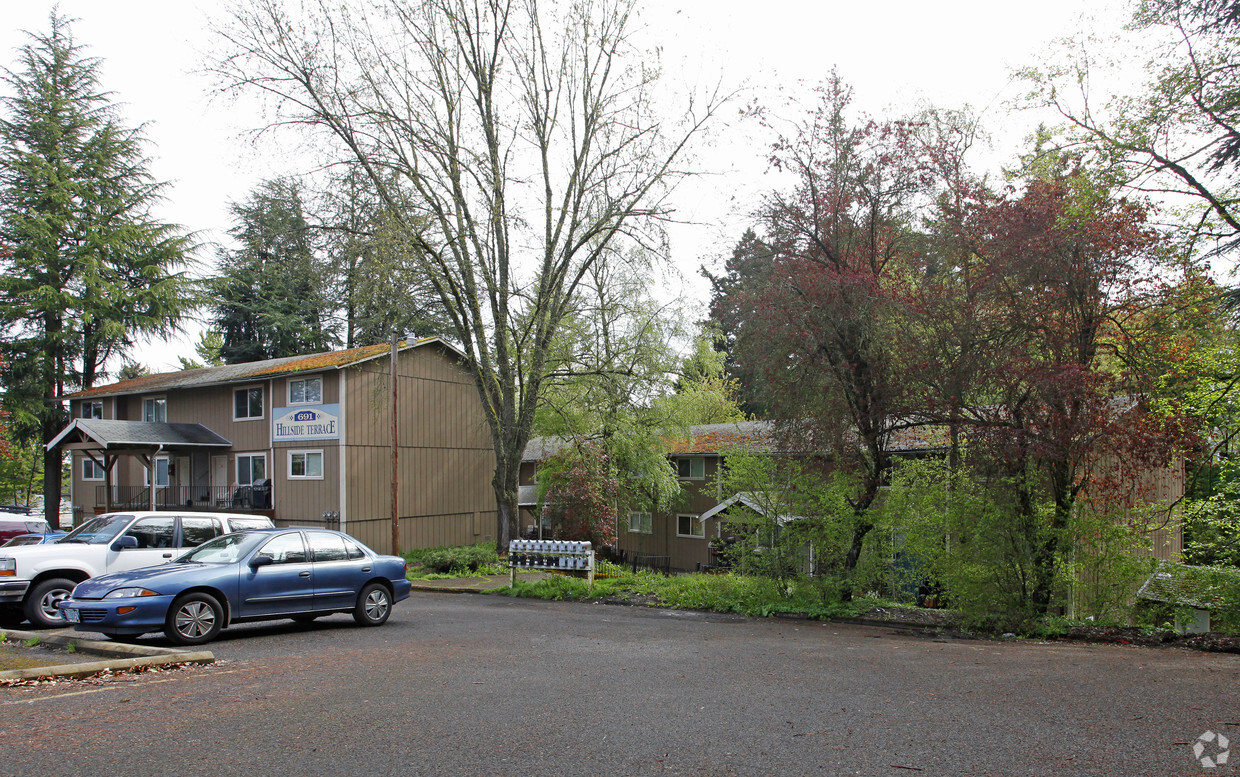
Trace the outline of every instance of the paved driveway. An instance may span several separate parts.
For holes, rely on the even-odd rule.
[[[1204,770],[1194,759],[1191,743],[1207,730],[1224,733],[1240,745],[1240,656],[1125,647],[927,639],[878,628],[694,614],[599,605],[423,593],[399,605],[387,627],[361,630],[341,615],[302,628],[286,622],[238,627],[211,646],[222,661],[213,667],[86,684],[0,690],[0,764],[8,775],[224,775],[810,775],[1226,775],[1240,772],[1234,765]]]

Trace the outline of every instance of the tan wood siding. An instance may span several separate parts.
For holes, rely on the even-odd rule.
[[[278,520],[311,523],[323,521],[323,512],[336,512],[340,501],[339,486],[339,446],[335,440],[309,440],[305,441],[282,443],[274,449],[274,461],[269,461],[268,466],[273,482],[273,502]],[[289,468],[289,451],[322,451],[323,477],[319,479],[291,478]]]
[[[471,375],[442,349],[420,349],[403,352],[398,363],[398,411],[400,450],[400,491],[398,507],[402,549],[474,543],[494,539],[496,506],[491,483],[494,473],[494,455]],[[391,467],[390,369],[388,359],[377,359],[346,370],[345,407],[346,530],[379,550],[391,550]]]

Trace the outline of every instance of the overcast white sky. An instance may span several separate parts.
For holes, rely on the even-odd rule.
[[[661,0],[644,12],[645,33],[662,48],[665,75],[695,83],[722,82],[747,88],[755,97],[774,103],[780,94],[820,80],[834,67],[855,87],[857,108],[875,114],[897,114],[923,101],[951,109],[969,105],[984,111],[998,144],[995,158],[1011,158],[1035,118],[1008,115],[1004,103],[1018,93],[1009,70],[1033,62],[1052,40],[1089,28],[1104,34],[1121,26],[1129,13],[1121,0],[1042,0],[1037,3],[1004,3],[991,0],[892,0],[879,3],[829,0]],[[91,55],[103,58],[102,83],[119,101],[130,124],[146,123],[154,176],[171,184],[159,215],[197,233],[201,242],[226,241],[229,201],[243,199],[252,185],[263,178],[296,170],[296,160],[283,159],[275,148],[256,148],[245,135],[264,120],[247,106],[209,100],[209,82],[196,72],[213,45],[205,21],[218,5],[204,0],[59,0],[61,12],[78,20],[73,31]],[[746,226],[744,215],[762,188],[764,145],[729,112],[716,145],[703,151],[700,162],[713,173],[682,188],[674,199],[682,217],[696,224],[672,232],[672,259],[685,281],[684,295],[695,305],[704,305],[706,292],[696,268],[728,252]],[[50,0],[6,0],[0,30],[0,63],[11,67],[24,30],[46,30]],[[178,352],[191,355],[196,332],[173,344],[152,344],[141,349],[137,359],[158,371],[176,368]],[[198,259],[209,264],[214,251],[204,249]]]

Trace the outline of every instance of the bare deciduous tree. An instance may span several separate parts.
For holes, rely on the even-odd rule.
[[[276,123],[327,132],[365,171],[406,230],[418,267],[432,282],[472,369],[489,425],[497,461],[493,484],[499,508],[497,542],[505,547],[516,511],[518,472],[544,375],[548,348],[590,266],[616,241],[657,239],[659,221],[667,216],[666,192],[686,172],[679,167],[689,142],[723,102],[715,95],[688,103],[674,121],[665,121],[653,95],[659,72],[643,61],[633,41],[634,0],[424,0],[374,0],[361,10],[319,0],[293,7],[279,0],[255,0],[235,7],[219,29],[228,50],[216,67],[226,90],[258,90],[275,97]]]

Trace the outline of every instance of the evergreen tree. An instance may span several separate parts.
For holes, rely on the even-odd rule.
[[[301,185],[287,177],[262,182],[244,203],[233,203],[232,210],[238,224],[230,231],[241,247],[220,255],[220,275],[213,280],[213,325],[222,335],[220,354],[226,363],[239,363],[326,351],[339,344],[331,326],[330,278],[328,264],[316,253],[311,226],[307,219]]]
[[[156,221],[149,213],[164,187],[149,174],[141,131],[123,126],[108,93],[99,89],[100,60],[86,57],[72,37],[69,20],[53,12],[47,34],[29,34],[30,42],[19,50],[17,69],[2,71],[9,90],[0,122],[0,240],[13,247],[10,256],[0,258],[0,324],[3,328],[5,402],[17,441],[48,443],[68,421],[62,398],[67,392],[92,386],[111,356],[124,356],[139,335],[170,333],[194,304],[194,289],[181,272],[189,240],[178,227]],[[43,492],[50,522],[58,519],[62,474],[59,451],[45,451]]]
[[[320,227],[333,280],[334,298],[346,348],[386,342],[393,332],[415,336],[439,336],[451,329],[434,286],[424,273],[417,271],[416,248],[400,230],[398,220],[392,208],[383,202],[371,181],[355,164],[330,181],[318,211]]]

